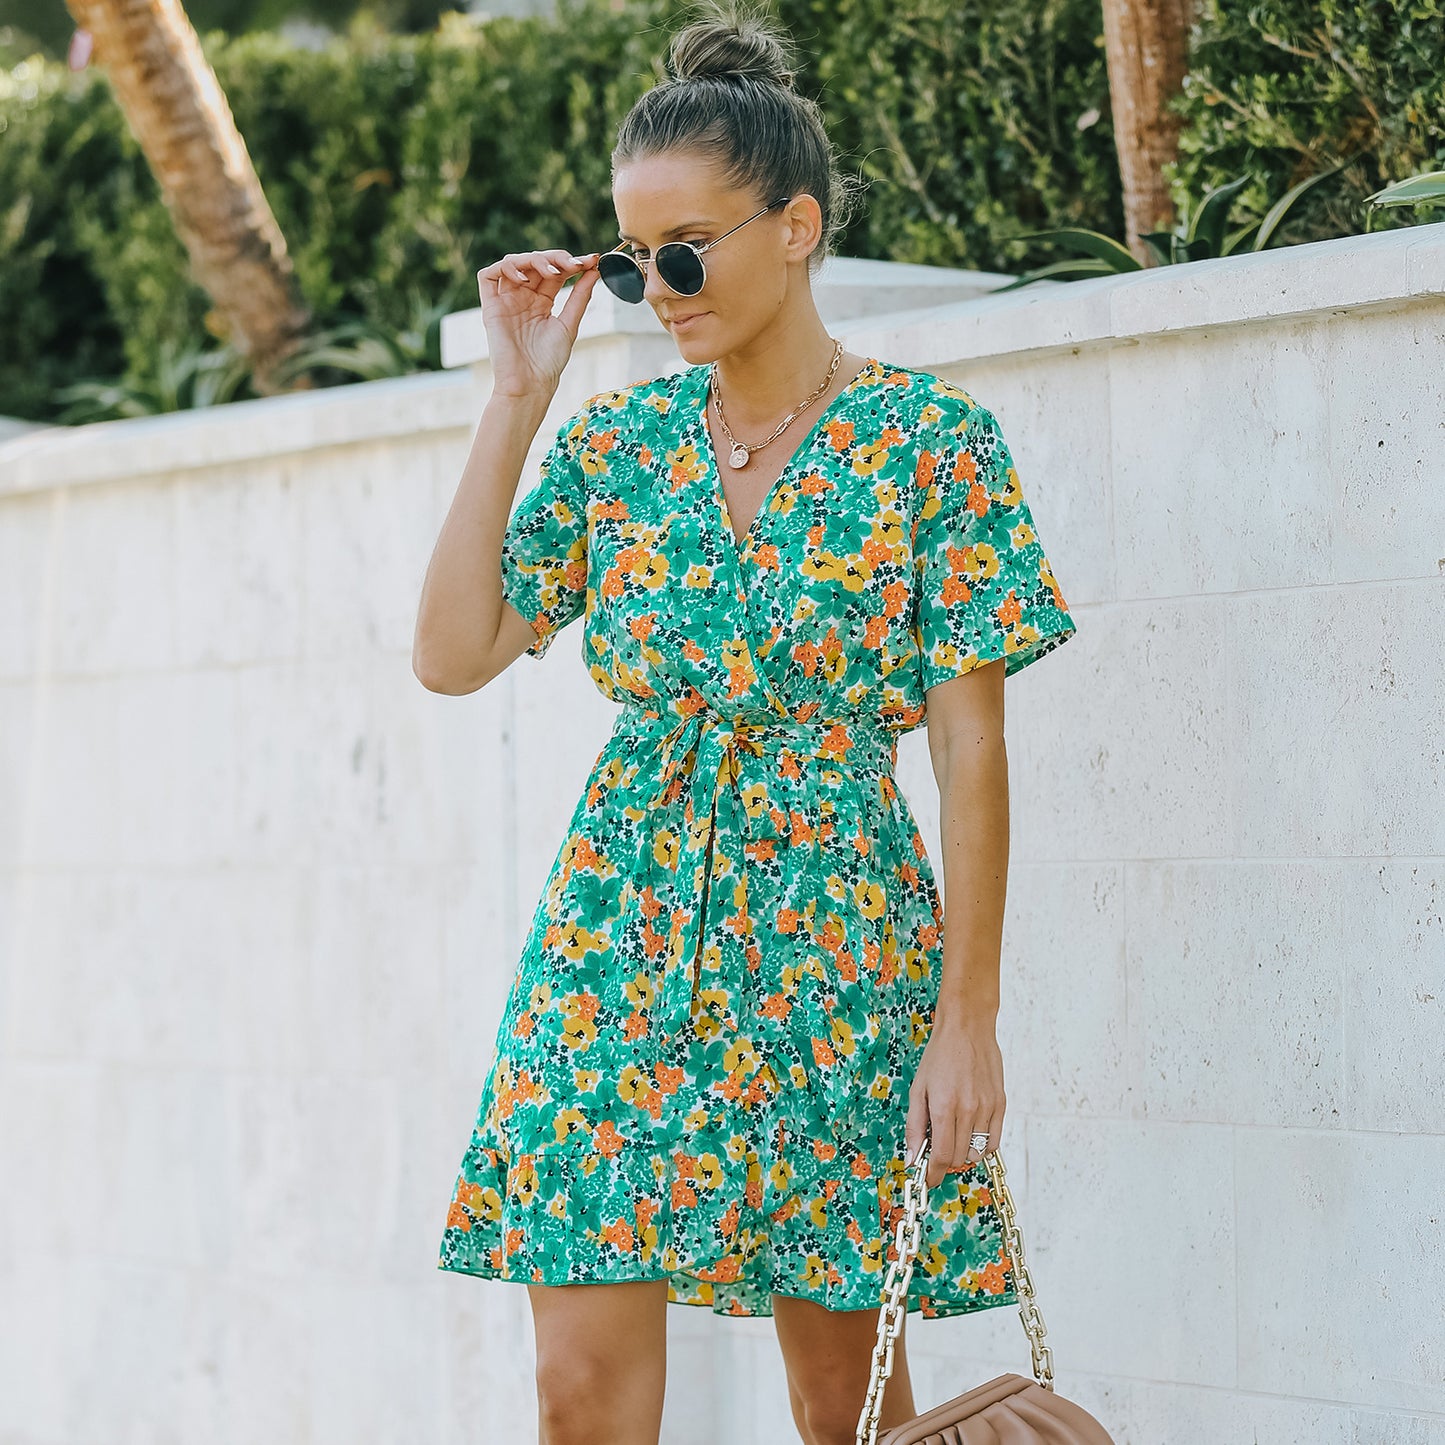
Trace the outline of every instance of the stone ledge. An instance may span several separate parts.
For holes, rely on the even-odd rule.
[[[77,484],[161,474],[424,433],[475,427],[481,403],[476,378],[464,371],[427,373],[139,418],[42,428],[0,444],[0,496]]]
[[[1257,325],[1287,319],[1445,299],[1445,222],[1078,282],[1044,283],[1002,295],[989,294],[1009,279],[1003,275],[832,257],[817,282],[820,313],[849,348],[912,368],[941,368],[982,358],[1056,352],[1198,330]],[[193,469],[423,433],[474,428],[487,391],[486,339],[479,307],[444,318],[443,347],[449,370],[153,417],[33,430],[0,442],[0,495]],[[667,336],[650,307],[626,305],[605,292],[585,315],[578,345]]]
[[[853,344],[876,355],[907,356],[909,366],[937,367],[995,356],[1045,353],[1211,328],[1253,325],[1344,311],[1393,308],[1420,300],[1445,298],[1445,222],[1427,225],[1067,283],[1040,283],[1012,292],[937,307],[924,319],[882,318],[854,329]]]

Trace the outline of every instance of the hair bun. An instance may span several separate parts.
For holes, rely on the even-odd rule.
[[[706,78],[749,79],[791,88],[796,77],[785,35],[774,27],[766,14],[743,11],[733,7],[722,13],[713,5],[713,16],[692,23],[674,35],[669,52],[669,69],[677,81]]]

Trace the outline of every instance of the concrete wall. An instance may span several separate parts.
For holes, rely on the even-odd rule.
[[[317,1445],[531,1439],[531,1324],[524,1289],[436,1272],[435,1248],[522,933],[578,788],[612,715],[578,666],[578,632],[466,699],[427,694],[408,657],[420,580],[489,383],[476,314],[451,319],[452,372],[162,418],[27,435],[0,445],[0,1445]],[[1121,1445],[1445,1445],[1445,327],[1445,227],[1431,227],[980,300],[958,276],[866,316],[866,285],[823,293],[831,328],[851,349],[956,379],[1000,416],[1081,637],[1009,687],[1013,836],[1000,1029],[1010,1098],[1003,1147],[1061,1391],[1097,1412]],[[778,1445],[794,1439],[772,1324],[672,1306],[666,1442]],[[1016,1311],[909,1324],[915,1392],[924,1407],[1030,1358]],[[681,364],[648,316],[594,305],[541,442],[585,394]],[[921,733],[904,745],[900,777],[935,847],[937,801]]]

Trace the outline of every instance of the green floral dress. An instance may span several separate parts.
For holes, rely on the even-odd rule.
[[[667,1300],[736,1315],[771,1315],[771,1293],[809,1298],[833,1310],[876,1309],[901,1207],[909,1087],[930,1028],[941,977],[943,914],[929,856],[894,774],[897,736],[924,723],[927,688],[1000,657],[1009,677],[1075,633],[995,417],[947,380],[874,359],[826,406],[737,543],[705,420],[708,368],[700,365],[591,397],[559,430],[534,486],[513,510],[502,552],[505,596],[538,632],[528,655],[542,658],[559,630],[581,615],[583,662],[620,711],[592,768],[533,917],[442,1233],[439,1269],[542,1284],[667,1279]],[[907,1309],[941,1317],[1018,1301],[984,1165],[931,1188]]]

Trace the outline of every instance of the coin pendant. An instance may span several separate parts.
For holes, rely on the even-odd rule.
[[[740,444],[733,447],[729,456],[730,466],[735,469],[739,469],[748,464],[749,456],[748,448]]]

